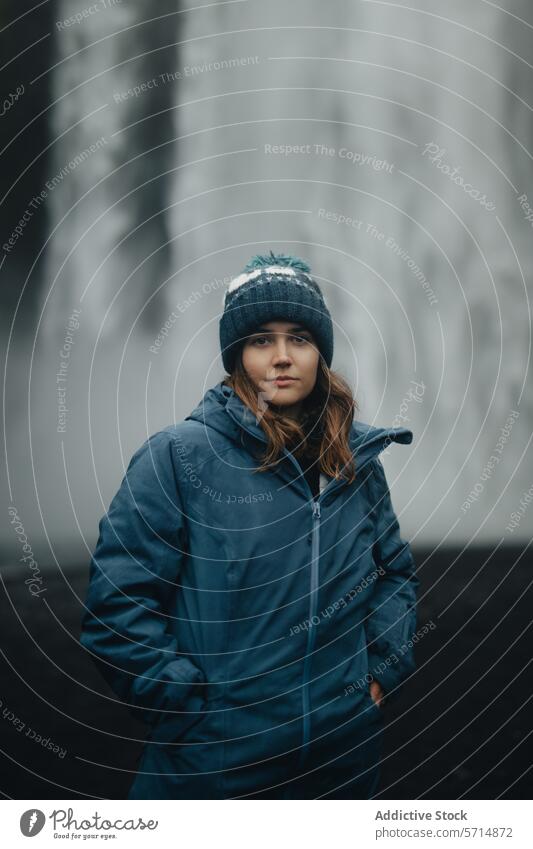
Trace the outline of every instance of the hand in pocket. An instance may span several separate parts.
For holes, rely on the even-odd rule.
[[[379,683],[375,680],[370,683],[370,694],[374,701],[377,707],[381,707],[381,702],[384,697],[383,691]]]

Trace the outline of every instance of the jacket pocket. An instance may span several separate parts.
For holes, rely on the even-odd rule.
[[[159,717],[148,736],[145,742],[177,742],[185,737],[192,728],[204,721],[208,713],[206,709],[207,701],[197,690],[193,690],[184,703],[182,711],[169,711],[161,712]]]

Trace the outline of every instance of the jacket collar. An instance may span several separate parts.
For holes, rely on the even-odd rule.
[[[390,428],[376,427],[354,419],[350,433],[350,446],[359,466],[383,450],[392,442],[411,444],[413,437],[412,431],[404,427]],[[263,442],[267,442],[266,436],[249,407],[243,403],[239,397],[230,387],[222,385],[222,392],[226,400],[225,409],[235,423]]]
[[[251,436],[266,444],[267,439],[265,434],[251,409],[244,404],[232,388],[220,382],[207,392],[204,397],[187,418],[202,422],[205,426],[210,427],[237,441],[241,438],[243,430]],[[413,441],[413,432],[405,427],[388,428],[376,427],[355,419],[351,426],[349,442],[358,471],[393,442],[409,444]],[[286,455],[301,473],[301,468],[294,457],[289,451],[284,451]],[[341,486],[343,481],[337,481]]]

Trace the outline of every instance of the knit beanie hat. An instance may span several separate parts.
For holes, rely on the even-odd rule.
[[[302,259],[281,254],[276,255],[271,251],[269,256],[254,256],[246,266],[241,274],[232,280],[224,293],[223,310],[219,325],[219,333],[223,364],[228,373],[232,373],[239,348],[254,329],[263,323],[274,320],[294,321],[305,326],[312,332],[318,349],[329,368],[333,357],[333,329],[331,317],[320,288],[310,275],[311,268]]]

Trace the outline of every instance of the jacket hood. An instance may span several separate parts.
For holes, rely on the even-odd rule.
[[[193,420],[220,432],[227,437],[239,441],[241,428],[266,444],[266,436],[249,407],[245,405],[231,387],[220,382],[206,392],[203,398],[185,420]],[[378,454],[393,442],[409,444],[413,441],[413,432],[405,427],[388,428],[376,427],[355,419],[351,425],[350,446],[359,468],[370,459]]]

